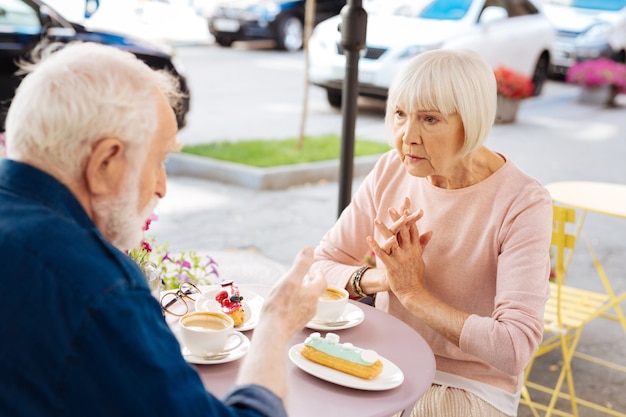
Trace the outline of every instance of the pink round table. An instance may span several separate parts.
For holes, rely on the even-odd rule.
[[[349,342],[357,346],[374,350],[400,368],[404,375],[404,382],[398,387],[382,391],[359,390],[342,386],[320,379],[301,370],[288,359],[289,397],[287,403],[287,408],[289,415],[300,417],[338,416],[389,417],[395,413],[410,408],[426,391],[432,383],[435,371],[435,359],[430,347],[420,335],[402,321],[382,311],[362,303],[351,301],[363,310],[365,317],[362,323],[352,328],[332,331],[340,336],[342,342]],[[194,365],[200,375],[207,390],[218,397],[223,396],[234,384],[241,360],[213,365]],[[306,337],[317,330],[304,328],[293,337],[291,345],[303,343]],[[263,296],[269,291],[269,287],[255,286],[242,286],[242,289],[253,291]],[[243,332],[251,339],[253,331]],[[319,331],[324,335],[326,331]]]

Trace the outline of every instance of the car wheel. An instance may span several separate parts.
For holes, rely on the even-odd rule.
[[[302,21],[295,16],[286,15],[288,16],[283,17],[277,26],[276,40],[278,49],[292,52],[300,50],[303,46],[304,30]]]
[[[341,90],[331,89],[327,89],[327,100],[331,107],[336,108],[341,108],[342,102],[342,92]]]
[[[233,42],[232,38],[220,36],[215,38],[216,43],[223,47],[231,47]]]
[[[546,80],[548,78],[549,66],[549,57],[547,53],[543,53],[540,57],[537,63],[532,77],[532,81],[534,85],[534,90],[533,95],[536,96],[540,95]]]

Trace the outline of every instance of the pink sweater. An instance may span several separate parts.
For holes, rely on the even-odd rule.
[[[377,306],[409,324],[425,338],[435,354],[439,371],[487,384],[509,393],[519,393],[522,374],[542,338],[544,305],[549,295],[548,279],[550,266],[549,249],[551,234],[552,208],[549,193],[535,180],[529,177],[508,160],[500,169],[482,182],[466,188],[449,190],[434,187],[427,179],[408,175],[393,150],[384,155],[363,182],[333,228],[326,233],[316,250],[314,269],[321,268],[330,283],[343,287],[369,250],[365,237],[372,234],[380,244],[383,237],[375,230],[374,219],[379,215],[385,224],[391,223],[386,209],[400,207],[405,197],[410,197],[413,205],[412,210],[424,209],[424,216],[418,223],[420,232],[433,231],[433,237],[423,253],[426,266],[425,281],[430,292],[447,303],[470,314],[462,329],[459,348],[410,314],[391,293],[378,294]]]

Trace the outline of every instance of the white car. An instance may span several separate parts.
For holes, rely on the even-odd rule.
[[[553,50],[552,71],[556,74],[566,74],[568,70],[575,62],[602,57],[610,58],[619,62],[626,62],[626,0],[594,0],[544,0],[543,10],[556,28],[557,33]]]
[[[478,51],[494,68],[502,65],[531,78],[535,84],[535,95],[539,94],[547,77],[551,58],[550,53],[555,33],[553,26],[536,4],[529,0],[390,0],[374,1],[364,2],[367,13],[366,47],[359,60],[359,95],[386,99],[389,85],[400,68],[415,55],[428,50],[440,48],[468,48]],[[342,53],[340,28],[342,16],[336,16],[320,23],[314,30],[309,43],[310,62],[308,75],[311,83],[327,90],[328,101],[332,107],[340,107],[343,81],[345,74],[346,57]]]
[[[86,0],[44,0],[70,22],[81,24],[91,30],[101,30],[129,35],[138,38],[176,45],[193,44],[209,44],[212,38],[209,32],[206,18],[200,15],[188,4],[189,0]],[[91,13],[86,13],[86,9],[91,9]]]

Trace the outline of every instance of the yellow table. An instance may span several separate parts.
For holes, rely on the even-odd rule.
[[[626,184],[619,184],[598,182],[578,181],[565,181],[552,183],[546,186],[554,201],[577,208],[582,209],[584,212],[589,211],[616,217],[626,218]]]
[[[598,258],[593,247],[582,231],[587,212],[593,212],[614,217],[626,219],[626,184],[583,181],[565,181],[552,183],[546,186],[554,202],[578,209],[581,213],[577,224],[576,233],[577,238],[581,236],[585,239],[593,260],[596,269],[607,294],[611,297],[612,304],[617,316],[606,315],[605,317],[620,322],[626,332],[626,319],[619,304],[626,299],[626,293],[617,296],[612,287],[603,267]],[[570,263],[568,258],[566,265]]]

